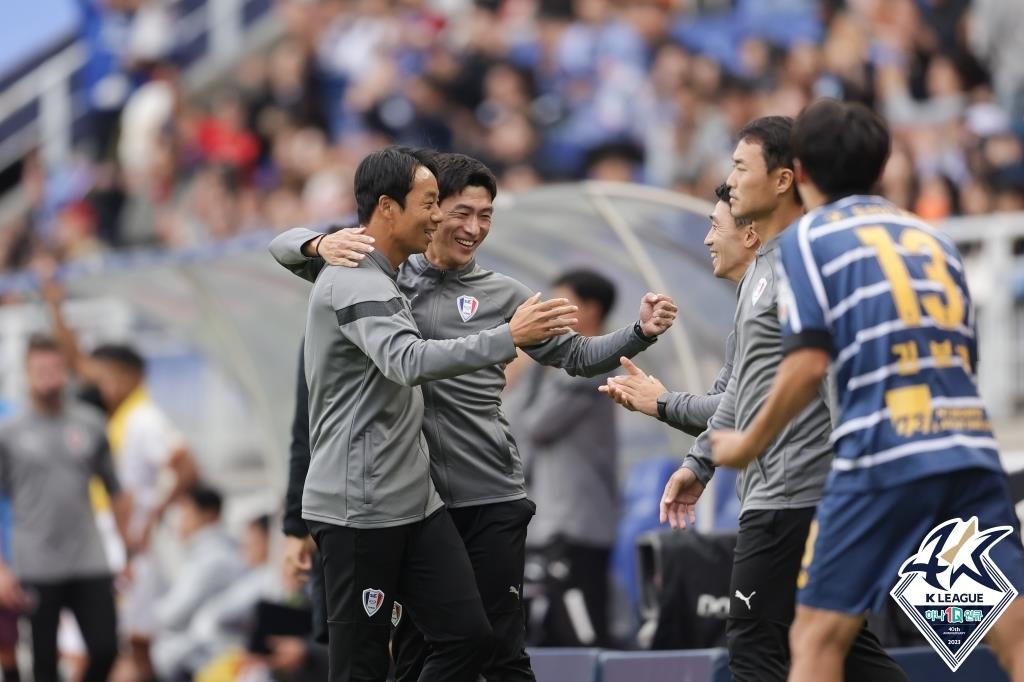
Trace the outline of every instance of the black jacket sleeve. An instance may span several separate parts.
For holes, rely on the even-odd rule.
[[[300,346],[298,363],[295,406],[292,425],[289,459],[289,478],[287,487],[283,525],[283,534],[298,537],[306,537],[309,532],[302,515],[302,498],[304,485],[310,464],[308,390],[304,370],[304,351]]]

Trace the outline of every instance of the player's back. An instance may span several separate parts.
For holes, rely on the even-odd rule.
[[[833,489],[864,490],[885,487],[935,474],[973,467],[1000,468],[991,427],[975,383],[976,338],[961,257],[950,240],[924,222],[879,197],[856,196],[828,204],[800,221],[794,236],[816,265],[810,274],[812,288],[822,302],[832,341],[833,369],[839,405],[839,419],[832,436],[836,450]]]

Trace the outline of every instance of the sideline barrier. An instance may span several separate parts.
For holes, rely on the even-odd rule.
[[[594,648],[531,648],[529,652],[533,669],[538,682],[598,682],[598,660],[602,650]]]
[[[728,656],[725,648],[673,651],[604,651],[597,649],[550,648],[533,648],[529,651],[538,682],[732,682],[728,667]],[[956,673],[950,671],[930,646],[890,649],[890,654],[906,672],[911,682],[1010,682],[998,665],[990,650],[983,646],[972,653]]]

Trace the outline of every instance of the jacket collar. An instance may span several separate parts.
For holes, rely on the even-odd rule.
[[[394,267],[388,259],[376,249],[368,254],[370,259],[380,267],[387,275],[393,279],[397,279],[398,269]]]
[[[471,259],[466,265],[457,270],[442,270],[431,263],[423,253],[418,254],[414,254],[408,259],[406,267],[412,268],[413,272],[418,275],[434,278],[439,278],[443,276],[452,276],[459,278],[474,271],[477,267],[475,258]]]

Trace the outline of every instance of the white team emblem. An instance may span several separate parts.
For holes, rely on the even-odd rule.
[[[767,287],[767,279],[763,276],[758,282],[756,287],[752,295],[752,304],[756,304],[759,299],[763,294]]]
[[[368,588],[363,590],[362,595],[362,603],[365,611],[370,618],[380,609],[384,602],[384,592],[378,589]]]
[[[739,599],[743,601],[748,607],[748,611],[752,610],[751,607],[750,601],[756,593],[756,591],[751,592],[750,596],[745,596],[737,589],[734,596]]]
[[[468,322],[476,313],[479,306],[479,302],[474,296],[463,295],[458,297],[456,301],[458,310],[461,317],[464,322]]]
[[[397,627],[397,626],[401,620],[403,609],[402,605],[398,601],[393,602],[393,607],[391,617],[391,623],[393,627]]]

